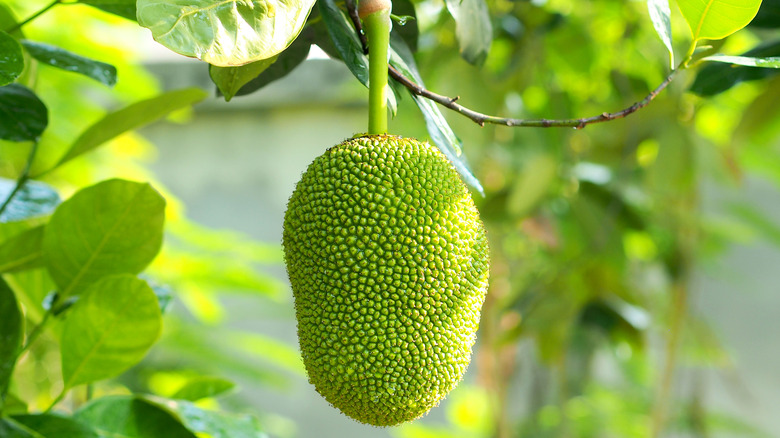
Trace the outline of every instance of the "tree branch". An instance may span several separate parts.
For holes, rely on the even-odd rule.
[[[679,71],[685,68],[685,61],[671,71],[664,81],[643,99],[622,110],[610,113],[606,112],[590,117],[571,119],[524,119],[506,118],[484,114],[471,109],[457,103],[459,96],[453,98],[435,93],[416,83],[405,76],[393,66],[389,66],[389,76],[407,88],[411,93],[431,100],[447,108],[462,114],[481,126],[488,124],[504,125],[510,127],[572,127],[579,130],[589,125],[624,118],[646,106],[658,96],[671,82]],[[367,43],[357,11],[354,0],[346,0],[345,3],[354,27],[361,41],[365,54],[368,50]]]

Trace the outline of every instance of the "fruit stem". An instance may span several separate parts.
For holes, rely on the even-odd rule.
[[[390,38],[391,22],[390,16],[391,6],[390,0],[361,0],[359,4],[359,14],[363,22],[369,46],[369,134],[387,134],[387,103],[388,81],[388,50]]]

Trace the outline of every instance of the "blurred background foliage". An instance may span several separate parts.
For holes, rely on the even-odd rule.
[[[704,401],[705,383],[694,377],[683,393],[675,389],[679,369],[733,371],[733,362],[707,319],[695,306],[691,290],[693,272],[722,269],[719,257],[733,245],[761,241],[780,247],[780,228],[754,200],[736,198],[719,211],[702,211],[703,198],[722,190],[738,190],[749,178],[758,178],[780,188],[780,80],[776,70],[736,68],[723,64],[684,71],[652,104],[630,117],[581,129],[481,127],[455,113],[444,113],[464,145],[464,153],[486,193],[476,198],[491,241],[491,283],[469,378],[442,404],[443,421],[422,420],[387,432],[398,438],[457,437],[524,437],[773,436],[733,414],[709,409]],[[460,57],[455,25],[442,0],[413,1],[419,35],[416,60],[427,87],[484,113],[521,118],[565,118],[589,116],[627,107],[656,87],[669,74],[668,54],[653,30],[644,1],[588,0],[488,1],[494,40],[482,67],[468,64]],[[232,301],[254,308],[259,318],[292,318],[291,296],[281,270],[280,243],[255,241],[238,232],[212,229],[187,220],[187,207],[165,192],[168,205],[165,248],[146,274],[175,297],[166,316],[165,335],[148,359],[118,380],[93,386],[96,394],[138,391],[167,396],[191,390],[225,398],[201,400],[203,406],[223,405],[236,411],[255,411],[243,395],[270,388],[274,397],[284,398],[290,381],[306,380],[295,343],[230,325]],[[109,110],[158,93],[161,86],[143,66],[145,52],[132,42],[147,37],[135,23],[78,4],[59,7],[24,28],[25,36],[117,65],[121,76],[112,90],[78,76],[29,62],[24,81],[48,104],[51,120],[34,167],[47,170],[79,133]],[[156,147],[132,132],[44,177],[66,197],[76,189],[109,177],[156,181],[149,169]],[[54,326],[18,365],[12,397],[31,402],[30,411],[47,407],[58,392],[59,367]],[[755,24],[716,44],[723,53],[736,54],[759,50],[760,56],[780,56],[778,1],[765,1]],[[9,284],[38,299],[23,303],[29,328],[42,318],[42,300],[54,287],[43,270],[4,275]],[[412,99],[403,97],[389,129],[396,134],[427,139],[426,127]],[[13,179],[23,166],[28,146],[0,142],[0,175]],[[258,414],[273,436],[295,436],[296,426],[273,411]],[[673,4],[672,21],[676,52],[684,53],[689,44],[690,32]],[[0,4],[3,16],[26,17],[43,5],[16,0]],[[187,130],[187,112],[170,116],[177,130]],[[227,378],[250,383],[239,394]],[[19,231],[0,223],[0,239]],[[76,394],[69,403],[77,407],[88,394]],[[78,16],[78,30],[69,24]]]

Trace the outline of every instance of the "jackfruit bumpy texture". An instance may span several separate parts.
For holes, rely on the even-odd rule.
[[[438,149],[416,140],[383,135],[352,138],[330,149],[308,166],[292,195],[285,215],[283,238],[285,260],[294,295],[300,347],[310,381],[325,399],[354,420],[378,426],[389,426],[416,419],[438,404],[457,384],[467,369],[487,288],[489,265],[487,236],[470,194],[449,162]]]

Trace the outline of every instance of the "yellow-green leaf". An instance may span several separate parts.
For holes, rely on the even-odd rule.
[[[693,41],[704,39],[722,39],[745,27],[756,15],[761,4],[761,0],[677,0],[681,11],[689,25],[693,34]]]

